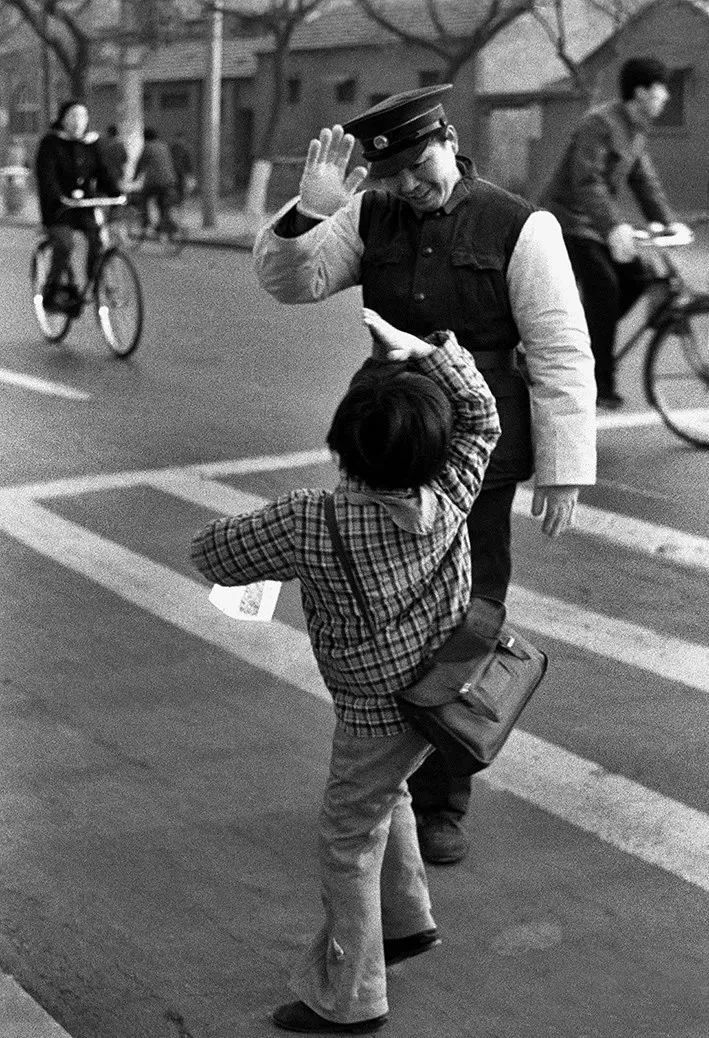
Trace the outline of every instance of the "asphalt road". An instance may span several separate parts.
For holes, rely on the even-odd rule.
[[[333,483],[336,475],[321,450],[332,407],[367,350],[354,291],[318,307],[282,308],[259,291],[246,254],[188,248],[178,260],[147,251],[138,261],[148,304],[144,342],[127,362],[111,358],[88,316],[59,348],[44,344],[33,322],[26,273],[33,235],[5,229],[0,244],[0,377],[3,468],[0,483],[1,630],[0,965],[74,1038],[259,1038],[273,1033],[268,1011],[287,998],[287,967],[319,921],[313,824],[328,760],[332,711],[309,656],[296,588],[284,587],[273,627],[237,627],[214,610],[187,559],[190,532],[208,519],[294,487]],[[600,482],[583,493],[579,529],[554,545],[544,541],[521,492],[515,522],[516,565],[509,613],[552,657],[550,675],[502,758],[474,784],[470,858],[458,868],[429,870],[434,909],[445,940],[442,949],[391,971],[389,1035],[399,1038],[705,1038],[709,1033],[707,694],[709,690],[709,455],[683,447],[646,414],[632,357],[621,377],[634,421],[599,431]],[[74,400],[18,383],[22,375],[87,394]],[[697,250],[686,260],[700,278],[706,253]]]

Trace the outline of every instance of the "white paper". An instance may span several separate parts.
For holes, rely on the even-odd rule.
[[[227,587],[215,584],[210,592],[209,601],[221,611],[233,619],[268,622],[272,621],[282,582],[267,580],[244,586]]]

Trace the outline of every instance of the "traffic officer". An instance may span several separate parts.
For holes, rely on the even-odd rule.
[[[585,318],[559,226],[554,216],[478,177],[470,160],[458,154],[458,134],[446,118],[441,101],[450,84],[396,94],[344,125],[324,128],[310,144],[297,198],[288,202],[260,232],[254,245],[255,268],[262,287],[283,303],[315,302],[352,285],[362,286],[363,303],[395,326],[422,337],[438,329],[452,329],[463,346],[470,350],[496,398],[502,433],[469,519],[474,593],[504,600],[511,577],[510,520],[516,485],[535,474],[532,514],[541,517],[543,532],[554,539],[572,524],[580,486],[595,482],[595,390],[593,361]],[[409,782],[417,818],[422,854],[427,861],[439,864],[458,862],[468,850],[462,823],[470,798],[470,778],[451,778],[438,755],[433,753]],[[357,137],[368,165],[345,173]]]

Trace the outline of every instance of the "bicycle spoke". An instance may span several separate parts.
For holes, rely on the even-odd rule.
[[[52,254],[51,246],[47,243],[41,243],[36,249],[33,257],[31,273],[33,305],[35,316],[42,333],[47,340],[54,343],[59,343],[67,333],[71,320],[68,314],[60,312],[45,310],[43,294],[51,264]]]
[[[650,397],[670,429],[683,439],[697,446],[709,446],[709,313],[696,313],[687,316],[684,320],[658,334],[648,356],[646,372]]]
[[[136,274],[128,258],[117,249],[106,254],[98,274],[96,289],[96,304],[98,319],[104,336],[110,347],[118,356],[125,357],[134,350],[138,343],[142,328],[143,311],[140,285]]]

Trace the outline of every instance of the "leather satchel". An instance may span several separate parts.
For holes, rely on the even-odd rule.
[[[469,775],[484,769],[493,761],[508,738],[522,711],[544,677],[548,662],[546,655],[505,623],[506,611],[503,603],[490,598],[474,597],[461,624],[434,654],[421,678],[409,688],[395,694],[401,711],[410,724],[441,753],[452,776]],[[333,498],[329,494],[325,502],[326,521],[334,547],[372,634],[376,635],[358,580],[347,555],[336,523]]]

